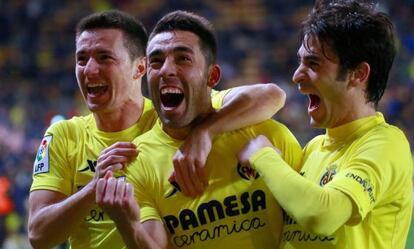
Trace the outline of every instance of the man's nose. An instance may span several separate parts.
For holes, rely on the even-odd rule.
[[[98,74],[99,70],[99,65],[95,59],[93,58],[89,58],[89,59],[85,66],[84,70],[84,74],[89,77],[93,76]]]
[[[304,66],[301,64],[300,64],[295,71],[292,77],[292,81],[297,84],[298,84],[305,81],[306,75],[304,71]]]
[[[160,74],[164,77],[175,76],[177,73],[177,66],[175,62],[174,58],[167,57],[164,62],[160,70]]]

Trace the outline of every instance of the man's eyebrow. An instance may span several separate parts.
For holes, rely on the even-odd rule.
[[[97,49],[96,52],[93,53],[102,54],[110,54],[114,53],[110,50],[106,49],[101,48],[103,49]],[[76,51],[76,55],[80,55],[88,53],[86,49],[83,49]]]
[[[298,60],[313,60],[320,61],[321,59],[321,57],[315,54],[307,54],[303,56],[300,56],[298,53],[297,56]]]
[[[184,46],[178,46],[176,47],[175,47],[173,51],[176,52],[188,52],[194,54],[194,52],[191,48]]]
[[[194,50],[186,46],[176,46],[178,47],[174,47],[173,52],[185,52],[189,53],[194,54]],[[162,49],[156,49],[152,51],[148,54],[148,57],[158,56],[163,54],[164,53]]]
[[[86,53],[86,51],[84,50],[77,50],[75,54],[77,55],[81,55]]]
[[[162,54],[162,50],[161,49],[157,49],[152,51],[148,54],[148,57],[157,56]]]

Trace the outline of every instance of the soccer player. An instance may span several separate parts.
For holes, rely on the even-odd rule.
[[[76,75],[79,87],[91,114],[56,123],[48,128],[39,148],[34,165],[33,182],[29,199],[29,238],[34,248],[50,248],[68,239],[72,248],[121,248],[124,244],[119,233],[106,213],[95,204],[95,186],[98,178],[102,176],[96,173],[97,158],[104,149],[102,160],[114,160],[118,163],[109,169],[115,172],[137,155],[136,147],[130,143],[133,139],[147,131],[155,124],[156,114],[150,101],[141,94],[141,80],[146,71],[145,50],[148,37],[145,29],[139,21],[125,13],[117,11],[106,11],[101,13],[93,14],[82,19],[77,26],[76,39]],[[215,93],[213,98],[222,99],[224,103],[221,109],[188,139],[186,143],[195,144],[200,141],[204,142],[223,130],[237,128],[271,117],[275,111],[283,105],[284,93],[274,84],[265,84],[232,89],[233,90]],[[204,160],[210,150],[200,145],[194,149],[187,145],[181,153]],[[115,151],[125,157],[116,157]],[[250,110],[249,115],[239,115]]]
[[[396,52],[394,41],[394,28],[387,15],[376,10],[375,6],[365,4],[360,1],[326,1],[317,4],[303,24],[301,32],[302,44],[298,51],[299,65],[293,76],[293,80],[297,85],[300,93],[307,95],[309,99],[308,111],[311,126],[317,128],[326,128],[326,133],[311,140],[304,149],[304,157],[300,174],[292,170],[263,135],[253,140],[239,153],[239,159],[242,165],[251,165],[264,179],[285,212],[283,234],[281,248],[325,248],[404,249],[407,237],[412,209],[412,161],[410,147],[406,138],[402,131],[396,127],[386,123],[382,114],[376,111],[376,107],[386,87],[388,75]]]
[[[276,248],[280,240],[282,217],[281,209],[266,186],[260,175],[238,164],[236,154],[249,139],[261,134],[265,134],[270,137],[274,145],[281,148],[283,158],[294,166],[300,164],[301,148],[295,138],[285,126],[270,119],[257,125],[235,131],[223,133],[215,137],[205,168],[209,183],[204,193],[196,198],[189,198],[182,193],[175,181],[169,181],[170,172],[174,169],[172,159],[176,151],[195,127],[215,112],[214,108],[221,104],[210,98],[210,90],[218,83],[221,72],[220,67],[216,63],[216,42],[212,26],[206,19],[192,13],[181,11],[175,11],[164,16],[156,25],[150,36],[147,50],[148,70],[147,76],[151,97],[160,119],[151,130],[134,141],[140,152],[137,158],[126,169],[126,181],[111,177],[111,171],[107,171],[106,176],[98,181],[96,189],[96,201],[114,221],[129,248]]]

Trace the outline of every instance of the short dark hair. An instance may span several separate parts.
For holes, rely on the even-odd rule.
[[[162,19],[158,21],[152,32],[150,33],[149,40],[150,40],[156,35],[160,33],[170,31],[177,30],[188,31],[193,33],[199,37],[200,43],[200,47],[203,53],[208,66],[216,62],[217,44],[216,37],[214,29],[212,25],[208,20],[203,17],[193,13],[185,11],[178,10],[167,14]]]
[[[148,35],[146,30],[143,24],[136,18],[132,16],[127,13],[117,10],[107,10],[109,11],[98,12],[85,17],[79,21],[76,27],[76,38],[78,38],[83,31],[94,29],[108,29],[112,28],[121,30],[124,35],[124,46],[128,49],[130,57],[132,60],[145,55],[146,45],[148,41]]]
[[[376,6],[368,1],[364,2],[360,0],[319,0],[307,18],[302,24],[300,39],[307,50],[307,45],[311,37],[317,38],[320,42],[322,50],[325,55],[324,46],[329,46],[338,57],[340,65],[340,73],[344,74],[349,70],[355,69],[360,63],[365,62],[369,64],[371,69],[365,94],[368,102],[373,102],[376,106],[383,95],[387,84],[388,76],[394,60],[396,52],[394,26],[387,14],[376,10]]]

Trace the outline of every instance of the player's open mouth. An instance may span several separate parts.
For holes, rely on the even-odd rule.
[[[312,94],[310,94],[308,95],[309,101],[308,111],[311,111],[309,112],[316,110],[320,105],[320,97],[316,95]]]
[[[88,94],[95,95],[99,95],[105,93],[108,89],[108,85],[101,83],[95,83],[91,84],[88,84],[86,88]]]
[[[184,94],[182,90],[182,89],[175,87],[169,86],[167,86],[160,89],[160,98],[162,106],[167,109],[173,109],[177,107],[181,104],[184,99]]]

